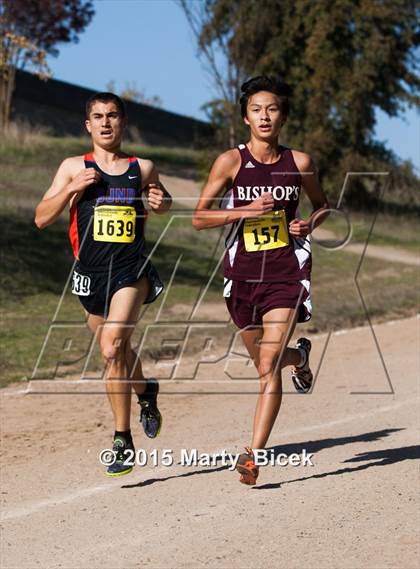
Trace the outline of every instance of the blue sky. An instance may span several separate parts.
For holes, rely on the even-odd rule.
[[[55,78],[103,91],[110,80],[115,80],[117,91],[124,88],[126,82],[133,82],[149,96],[158,95],[163,102],[163,108],[182,114],[205,119],[201,106],[213,97],[210,81],[198,57],[193,38],[181,9],[171,0],[96,0],[95,5],[96,13],[92,22],[80,36],[79,43],[59,46],[60,52],[58,58],[49,58],[48,62]],[[385,142],[402,159],[411,159],[418,169],[420,168],[420,115],[413,109],[408,109],[404,118],[391,119],[379,110],[376,134],[378,139]]]

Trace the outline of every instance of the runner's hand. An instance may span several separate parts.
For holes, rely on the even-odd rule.
[[[292,236],[297,237],[305,237],[311,233],[311,225],[309,222],[302,219],[295,219],[290,222],[289,227],[289,231]]]
[[[246,217],[257,217],[266,213],[273,210],[274,204],[274,199],[271,192],[265,192],[264,194],[255,200],[250,204],[244,208],[247,212]]]
[[[75,176],[71,182],[67,187],[68,191],[72,194],[76,194],[83,191],[90,185],[99,182],[101,178],[100,174],[93,168],[84,168]]]
[[[146,195],[149,206],[154,210],[158,210],[162,205],[164,201],[165,194],[161,187],[160,183],[149,183],[146,188]]]

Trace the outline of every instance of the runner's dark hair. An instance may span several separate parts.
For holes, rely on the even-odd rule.
[[[241,89],[240,104],[242,117],[246,117],[249,98],[258,92],[263,91],[267,91],[275,94],[279,97],[281,113],[286,117],[289,113],[290,107],[289,98],[291,94],[291,88],[287,83],[283,81],[281,77],[275,76],[261,75],[252,78],[242,84]]]
[[[97,102],[108,103],[113,102],[116,106],[118,110],[122,117],[126,117],[126,110],[125,105],[122,99],[118,96],[113,93],[109,92],[101,92],[93,94],[87,101],[86,104],[86,118],[89,118],[90,113],[93,105]]]

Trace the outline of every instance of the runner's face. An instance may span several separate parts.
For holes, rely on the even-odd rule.
[[[105,103],[97,101],[93,104],[88,118],[85,123],[88,131],[91,134],[93,142],[103,148],[114,148],[120,144],[123,132],[127,122],[125,117],[122,117],[117,107],[114,102]]]
[[[273,93],[264,91],[260,91],[249,98],[247,108],[247,114],[243,121],[249,126],[254,137],[261,140],[267,140],[277,139],[281,128],[285,121],[285,117],[282,116],[279,98]]]

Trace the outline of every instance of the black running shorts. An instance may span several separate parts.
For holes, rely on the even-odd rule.
[[[150,261],[142,257],[139,262],[116,269],[104,271],[93,271],[77,262],[74,269],[72,279],[72,293],[78,296],[81,303],[87,312],[107,318],[112,297],[119,289],[126,287],[135,283],[143,277],[147,277],[150,284],[150,288],[148,296],[145,301],[145,305],[154,302],[159,295],[163,291],[164,287],[157,271]]]

